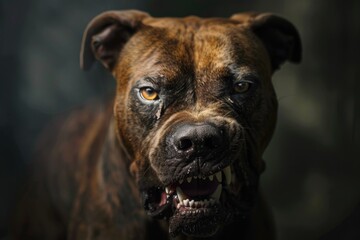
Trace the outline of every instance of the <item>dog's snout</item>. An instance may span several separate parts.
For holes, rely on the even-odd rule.
[[[211,151],[220,147],[223,143],[223,136],[222,131],[218,128],[210,124],[205,123],[203,124],[185,124],[177,128],[172,135],[172,139],[173,139],[172,143],[175,149],[179,153],[186,153],[188,154],[195,153],[202,154],[200,153]]]

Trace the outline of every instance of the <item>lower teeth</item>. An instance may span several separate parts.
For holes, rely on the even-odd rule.
[[[222,186],[219,184],[217,188],[214,193],[213,193],[209,199],[199,200],[198,201],[187,199],[186,195],[182,192],[180,188],[177,188],[177,194],[179,202],[177,205],[177,208],[183,207],[190,208],[194,209],[207,207],[212,206],[217,202],[219,202],[220,197],[222,190]]]
[[[201,200],[198,201],[186,199],[181,202],[177,204],[177,208],[183,207],[195,209],[200,208],[211,206],[213,206],[217,201],[213,199],[209,199]]]

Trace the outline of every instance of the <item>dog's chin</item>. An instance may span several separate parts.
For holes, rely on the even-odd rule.
[[[172,217],[169,220],[169,232],[172,237],[182,234],[192,237],[210,237],[216,234],[222,225],[223,225],[226,218],[226,215],[219,203],[214,206],[201,208],[195,210],[182,207],[176,210]]]

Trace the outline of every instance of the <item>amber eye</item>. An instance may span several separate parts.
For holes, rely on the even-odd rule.
[[[140,93],[141,97],[145,99],[145,100],[149,100],[150,101],[159,99],[158,92],[154,89],[150,87],[145,87],[140,89]]]
[[[236,93],[244,93],[248,91],[250,89],[251,83],[243,81],[241,82],[239,82],[235,84],[234,89]]]

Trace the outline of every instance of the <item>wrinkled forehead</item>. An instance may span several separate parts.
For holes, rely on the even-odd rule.
[[[259,75],[270,75],[270,66],[267,54],[262,44],[253,33],[244,27],[239,26],[231,21],[219,20],[207,21],[193,17],[183,19],[166,19],[154,20],[147,22],[143,30],[138,33],[131,39],[126,47],[125,53],[131,67],[132,77],[138,79],[147,76],[164,76],[169,79],[173,79],[180,75],[182,76],[186,75],[200,79],[213,78],[217,75],[240,74],[255,73]]]

